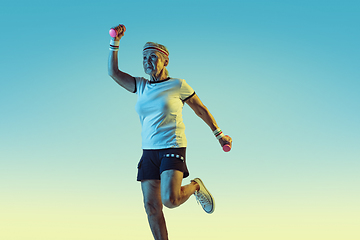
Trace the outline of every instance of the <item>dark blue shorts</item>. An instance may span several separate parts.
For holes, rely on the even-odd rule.
[[[160,176],[163,171],[170,170],[178,170],[184,173],[184,178],[189,177],[189,172],[186,165],[186,148],[167,148],[169,149],[143,150],[143,154],[138,164],[138,170],[137,181],[148,180],[160,180]]]

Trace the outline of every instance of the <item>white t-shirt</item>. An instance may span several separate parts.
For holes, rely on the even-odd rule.
[[[142,149],[156,149],[173,148],[186,147],[187,143],[185,135],[185,126],[182,117],[182,112],[184,101],[191,97],[195,94],[194,90],[182,79],[171,78],[158,82],[153,82],[141,77],[136,77],[136,94],[138,95],[138,99],[135,108],[139,116],[142,127]]]

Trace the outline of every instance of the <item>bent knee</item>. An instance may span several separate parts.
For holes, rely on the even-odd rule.
[[[168,196],[163,198],[162,197],[162,201],[163,205],[167,207],[168,208],[174,208],[179,206],[180,204],[180,198],[172,196]]]

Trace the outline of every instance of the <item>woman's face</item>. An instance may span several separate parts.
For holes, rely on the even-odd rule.
[[[150,75],[153,76],[158,77],[161,73],[165,66],[167,66],[168,61],[161,56],[161,55],[162,54],[155,50],[147,50],[143,52],[143,65],[145,73]]]

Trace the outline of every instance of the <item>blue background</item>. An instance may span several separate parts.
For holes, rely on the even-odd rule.
[[[224,153],[208,127],[188,107],[184,106],[184,118],[188,140],[188,164],[190,176],[184,183],[200,176],[215,197],[216,212],[207,216],[192,198],[177,210],[165,209],[170,239],[217,239],[226,238],[251,240],[342,239],[352,240],[359,239],[360,211],[359,173],[360,165],[360,126],[359,16],[360,4],[356,1],[229,1],[84,1],[20,1],[3,1],[0,6],[1,43],[0,48],[0,178],[1,194],[0,203],[1,239],[14,240],[63,239],[89,240],[94,239],[152,239],[143,207],[140,186],[136,181],[137,163],[141,154],[140,124],[134,108],[137,96],[123,90],[107,74],[109,29],[120,23],[126,24],[127,30],[120,44],[119,68],[134,76],[145,76],[142,67],[141,50],[146,41],[154,41],[166,45],[170,52],[169,76],[185,79],[195,90],[225,133],[231,135],[234,141],[232,152]]]

